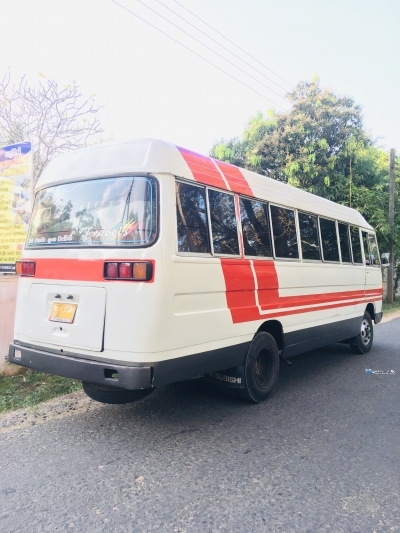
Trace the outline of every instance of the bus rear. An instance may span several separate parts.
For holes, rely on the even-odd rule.
[[[94,158],[99,152],[82,151],[83,157],[73,166],[70,157],[59,158],[65,163],[62,173],[57,174],[58,161],[38,183],[28,236],[22,260],[16,266],[20,276],[17,301],[14,341],[10,348],[9,358],[11,362],[42,371],[82,380],[86,391],[94,399],[115,403],[136,400],[152,391],[152,366],[146,363],[145,352],[152,349],[154,331],[150,320],[143,318],[150,315],[153,319],[158,297],[156,257],[160,250],[159,233],[159,179],[147,172],[140,172],[140,160],[132,161],[126,170],[114,150],[108,147],[109,157],[115,170],[108,170],[110,163],[102,163],[96,176]],[[141,156],[145,146],[139,145],[130,150]],[[72,177],[68,180],[68,167],[70,163]]]

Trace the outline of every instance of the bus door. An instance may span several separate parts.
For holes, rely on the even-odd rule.
[[[375,235],[366,231],[362,231],[362,238],[364,251],[365,265],[365,287],[366,295],[372,291],[380,290],[382,283],[381,279],[380,262],[378,249]]]

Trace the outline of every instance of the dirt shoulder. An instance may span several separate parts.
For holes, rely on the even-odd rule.
[[[83,391],[78,391],[62,396],[57,397],[39,404],[33,408],[24,408],[13,411],[6,412],[0,415],[0,434],[7,433],[16,429],[22,429],[45,423],[48,421],[63,418],[82,413],[95,410],[103,406],[87,397]]]
[[[400,309],[399,311],[395,311],[390,313],[384,314],[382,319],[382,323],[390,321],[397,318],[400,318]]]

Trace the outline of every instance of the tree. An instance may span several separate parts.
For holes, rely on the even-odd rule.
[[[269,113],[266,117],[259,113],[251,119],[240,140],[223,141],[214,145],[210,155],[255,171],[339,203],[358,209],[376,229],[381,250],[386,250],[390,230],[387,219],[388,205],[388,154],[375,146],[373,140],[364,132],[361,108],[350,97],[340,96],[327,89],[322,89],[316,77],[309,82],[301,82],[287,97],[293,104],[289,112],[278,114]]]
[[[276,127],[276,119],[274,111],[270,110],[265,117],[260,110],[255,116],[251,118],[242,136],[242,140],[235,138],[228,140],[222,140],[214,144],[210,152],[210,156],[221,161],[225,161],[238,166],[254,169],[261,169],[261,158],[254,153],[254,150],[260,141],[268,134],[274,131]]]
[[[31,140],[33,144],[34,164],[34,184],[45,167],[55,156],[65,152],[86,146],[89,139],[102,132],[97,114],[100,108],[96,106],[91,98],[84,98],[79,87],[74,80],[70,85],[61,86],[54,80],[39,81],[38,87],[29,85],[25,75],[21,77],[18,83],[12,83],[10,72],[3,77],[0,86],[0,145],[11,144],[27,140]],[[46,76],[39,74],[43,79]]]

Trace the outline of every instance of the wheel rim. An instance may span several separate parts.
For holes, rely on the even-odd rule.
[[[368,345],[371,339],[372,334],[371,329],[369,322],[365,319],[363,319],[361,327],[361,339],[364,345]]]
[[[257,385],[261,388],[267,388],[273,376],[273,372],[274,360],[273,353],[267,348],[263,348],[259,353],[256,359],[254,366],[254,370],[255,378]]]

